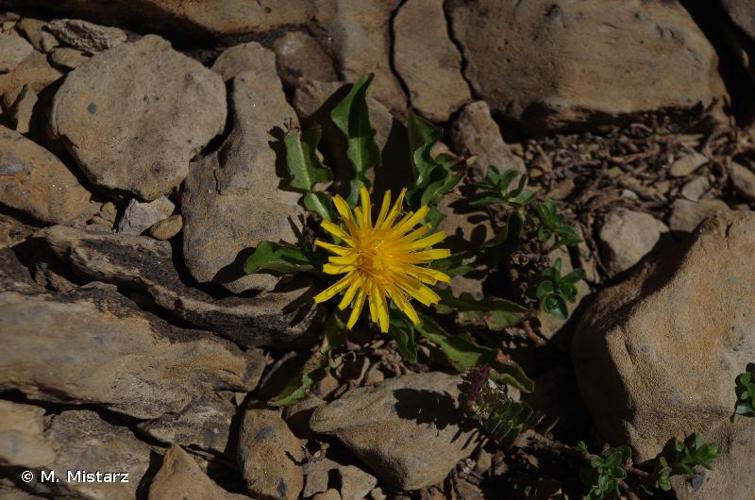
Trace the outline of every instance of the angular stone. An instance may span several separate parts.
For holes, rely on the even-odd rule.
[[[80,185],[76,178],[64,164],[50,152],[15,131],[0,126],[0,203],[34,218],[44,223],[51,224],[72,222],[89,207],[90,193]]]
[[[637,0],[612,0],[601,3],[542,0],[523,2],[503,2],[496,0],[469,2],[455,0],[448,8],[452,21],[452,30],[466,58],[465,74],[477,94],[495,110],[518,122],[530,133],[543,133],[550,130],[625,119],[634,114],[671,108],[688,109],[701,105],[705,107],[726,93],[718,72],[718,59],[713,48],[686,10],[675,1],[648,3]]]
[[[16,101],[19,94],[25,85],[29,85],[34,92],[38,94],[45,88],[62,76],[59,71],[50,66],[45,55],[39,52],[34,51],[14,68],[11,72],[4,74],[0,73],[0,94],[3,95],[3,101],[7,103],[12,103]]]
[[[50,59],[53,63],[67,69],[74,69],[90,59],[91,58],[82,52],[76,49],[68,47],[60,47],[53,50],[51,54]]]
[[[398,73],[408,89],[412,106],[429,119],[438,122],[444,122],[460,107],[471,99],[469,87],[462,75],[462,61],[460,53],[449,37],[443,6],[443,0],[409,0],[401,5],[394,19],[395,39],[393,49],[394,64]]]
[[[4,362],[0,369],[0,390],[18,389],[32,399],[98,404],[115,411],[139,418],[155,418],[169,412],[179,412],[193,399],[218,389],[248,390],[249,364],[246,355],[229,342],[221,341],[206,332],[175,327],[139,309],[108,286],[78,288],[66,293],[25,296],[14,292],[0,292],[0,349],[4,354]]]
[[[342,466],[337,469],[341,484],[340,495],[342,499],[359,499],[366,498],[369,493],[377,484],[377,479],[373,476],[365,472],[353,465]]]
[[[478,179],[484,178],[488,166],[492,165],[502,171],[515,169],[521,173],[526,173],[523,160],[513,155],[507,144],[504,142],[497,124],[491,116],[490,109],[485,101],[476,101],[465,106],[454,122],[451,132],[451,142],[454,149],[459,155],[466,157],[472,156],[476,157],[471,167],[473,176]]]
[[[290,430],[277,410],[255,409],[251,408],[246,410],[240,431],[238,451],[238,463],[248,490],[255,498],[270,499],[297,499],[303,487],[303,473],[300,465],[304,457],[300,443]]]
[[[221,500],[236,498],[240,499],[249,497],[229,493],[213,482],[202,470],[195,460],[180,447],[173,445],[164,455],[162,465],[150,484],[148,500],[172,500],[176,499]]]
[[[172,49],[168,42],[154,35],[147,35],[137,42],[125,43],[99,54],[69,73],[54,97],[50,121],[52,133],[63,141],[91,182],[105,188],[131,191],[145,200],[154,200],[177,186],[187,176],[189,160],[211,139],[224,129],[226,114],[225,89],[220,78],[197,62]]]
[[[118,28],[99,25],[78,19],[55,19],[47,24],[46,28],[50,32],[60,41],[72,47],[89,54],[94,54],[117,46],[127,41],[127,36],[125,32]]]
[[[139,202],[133,199],[127,205],[122,215],[117,227],[117,231],[124,234],[139,235],[158,222],[163,220],[170,216],[175,208],[175,205],[164,196],[150,202]]]
[[[237,294],[250,289],[271,291],[279,281],[278,277],[268,274],[246,274],[243,269],[245,259],[262,240],[294,242],[302,210],[298,205],[299,194],[278,189],[280,181],[276,171],[276,148],[281,146],[283,127],[297,125],[296,115],[287,102],[275,70],[275,58],[273,52],[256,45],[257,58],[249,59],[259,66],[256,71],[246,71],[233,78],[231,100],[234,123],[233,129],[218,151],[193,164],[185,184],[182,201],[184,259],[193,277],[202,283],[214,282]]]
[[[718,213],[725,212],[730,210],[726,203],[717,199],[694,201],[683,199],[677,199],[672,205],[672,212],[669,221],[669,226],[673,232],[692,232],[705,219]]]
[[[662,234],[669,231],[668,227],[649,214],[629,210],[621,208],[616,208],[607,213],[603,219],[598,236],[604,255],[604,260],[609,275],[613,276],[627,270],[636,264],[656,246]]]
[[[400,0],[385,0],[377,2],[367,2],[344,0],[338,0],[331,2],[319,2],[316,20],[325,33],[321,40],[335,56],[342,80],[354,82],[366,74],[373,73],[375,77],[370,87],[370,94],[394,113],[403,114],[406,110],[406,97],[397,78],[393,74],[390,61],[391,49],[391,27],[390,22],[394,11],[400,4]]]
[[[29,133],[34,108],[39,98],[29,85],[25,85],[22,89],[15,102],[9,110],[10,117],[14,124],[16,131],[22,134]]]
[[[374,386],[353,389],[338,399],[315,410],[310,422],[311,429],[318,433],[333,434],[373,470],[375,474],[391,488],[410,490],[441,482],[460,460],[470,455],[475,447],[472,430],[459,423],[458,399],[460,378],[442,373],[432,372],[421,374],[409,374],[387,380]]]
[[[305,32],[293,31],[285,34],[276,40],[273,46],[277,59],[278,72],[284,82],[293,85],[301,78],[306,80],[333,81],[338,79],[333,62],[316,40]]]
[[[46,53],[59,45],[58,40],[50,33],[42,29],[47,25],[47,21],[25,17],[18,21],[15,28],[29,41],[36,50]]]
[[[51,251],[78,275],[88,279],[115,283],[126,288],[148,294],[156,304],[192,325],[218,333],[245,347],[274,344],[280,346],[302,339],[316,318],[316,313],[304,290],[291,287],[285,292],[262,292],[252,299],[239,297],[215,298],[183,282],[173,264],[170,244],[145,237],[86,231],[57,225],[46,231],[44,237]]]
[[[17,65],[33,52],[33,47],[23,38],[17,35],[0,33],[0,73],[7,73],[14,69]]]
[[[181,214],[175,214],[154,224],[149,230],[149,234],[153,237],[159,240],[169,240],[178,234],[181,230],[183,226],[183,220]]]
[[[707,157],[697,152],[693,152],[674,161],[669,170],[669,174],[673,177],[683,177],[692,174],[700,167],[708,163],[709,161]]]
[[[751,333],[755,318],[755,281],[749,279],[755,266],[755,215],[751,212],[730,212],[708,219],[683,247],[675,248],[641,266],[624,282],[602,291],[584,314],[574,337],[572,355],[581,393],[597,427],[603,437],[614,443],[628,443],[635,449],[638,462],[653,457],[669,439],[697,432],[704,434],[728,422],[736,399],[734,380],[755,357],[755,336]],[[751,470],[755,469],[755,456],[747,451],[737,456]],[[728,443],[718,442],[721,449],[732,448]],[[749,477],[751,491],[753,478]]]
[[[710,183],[705,176],[697,175],[699,176],[694,176],[688,181],[684,185],[680,191],[681,196],[686,199],[692,201],[699,201],[710,189]]]
[[[136,438],[127,427],[112,425],[104,421],[93,411],[65,411],[59,414],[44,416],[44,409],[32,406],[2,402],[0,410],[0,461],[22,469],[32,470],[35,479],[23,485],[32,493],[53,498],[84,498],[96,500],[107,500],[115,498],[135,498],[137,489],[149,467],[151,450],[149,446]],[[108,473],[128,473],[128,482],[121,482],[122,476],[108,482],[86,481],[84,474],[98,471],[104,475]],[[57,481],[41,482],[38,468],[53,471]],[[20,417],[28,418],[25,422],[18,421]],[[69,470],[74,479],[69,480]]]
[[[732,162],[729,171],[729,175],[733,186],[741,195],[751,201],[755,201],[755,173],[749,169],[735,162]]]

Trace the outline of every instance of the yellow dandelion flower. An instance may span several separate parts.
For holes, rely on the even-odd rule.
[[[344,276],[313,299],[318,303],[326,301],[344,292],[338,307],[343,310],[351,305],[352,309],[346,326],[351,330],[367,301],[372,322],[378,324],[382,332],[387,332],[389,323],[388,299],[415,324],[419,323],[419,317],[411,302],[412,298],[427,306],[438,303],[439,297],[428,285],[451,281],[447,275],[427,266],[431,261],[448,257],[451,252],[447,249],[434,249],[430,247],[446,239],[445,232],[429,233],[432,225],[426,224],[414,229],[428,214],[429,208],[424,206],[415,212],[409,212],[400,219],[406,189],[402,190],[392,207],[390,191],[386,192],[377,218],[373,223],[370,196],[364,186],[360,190],[361,205],[351,210],[345,200],[338,195],[333,198],[335,207],[342,220],[344,227],[328,221],[322,223],[323,228],[338,239],[343,245],[316,240],[315,244],[333,254],[323,268],[324,273]]]

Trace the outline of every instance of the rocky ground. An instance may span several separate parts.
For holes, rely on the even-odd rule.
[[[668,439],[698,432],[722,450],[713,470],[674,480],[671,495],[684,499],[755,499],[755,425],[752,419],[729,420],[736,402],[734,380],[755,358],[755,90],[755,5],[743,0],[698,2],[487,0],[308,0],[184,2],[161,0],[104,3],[94,0],[3,0],[0,8],[0,498],[316,498],[578,498],[585,493],[577,478],[578,463],[560,450],[579,441],[631,445],[637,462],[654,457]],[[461,197],[491,165],[526,172],[539,198],[552,198],[580,229],[584,240],[569,253],[528,256],[529,261],[562,261],[585,270],[569,320],[560,322],[536,310],[526,329],[512,328],[491,338],[536,380],[535,391],[520,398],[560,421],[548,435],[527,434],[509,449],[486,440],[460,416],[458,376],[420,341],[418,364],[405,363],[389,338],[370,331],[356,331],[336,353],[333,369],[300,401],[282,410],[269,404],[322,333],[322,313],[311,301],[311,282],[243,272],[244,261],[259,241],[295,241],[303,214],[297,194],[279,189],[280,140],[285,129],[309,122],[333,104],[330,96],[368,72],[375,74],[368,103],[380,146],[394,143],[410,108],[445,128],[444,141],[453,153],[471,160]],[[461,214],[446,206],[446,227],[459,245],[492,231],[487,213]],[[63,478],[67,469],[130,473],[126,483],[40,482],[40,470],[53,470]],[[481,282],[468,280],[453,287],[481,294]]]

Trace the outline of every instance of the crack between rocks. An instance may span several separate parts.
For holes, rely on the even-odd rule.
[[[408,109],[412,109],[412,101],[411,94],[407,85],[397,69],[395,63],[395,43],[396,37],[395,20],[402,7],[406,4],[408,0],[401,0],[400,4],[392,11],[389,20],[389,51],[388,55],[389,61],[389,68],[399,84],[407,100],[407,105]]]
[[[452,16],[450,11],[449,0],[443,0],[442,8],[445,22],[447,35],[452,44],[455,46],[461,58],[461,68],[460,73],[462,77],[467,84],[469,88],[473,101],[482,100],[475,87],[467,77],[466,73],[468,65],[468,61],[462,45],[453,29]]]

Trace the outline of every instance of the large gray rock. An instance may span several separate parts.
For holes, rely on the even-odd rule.
[[[193,326],[219,333],[246,347],[261,345],[286,345],[303,337],[317,316],[305,290],[293,288],[282,292],[263,292],[252,298],[216,298],[184,283],[173,265],[171,247],[169,243],[143,237],[80,230],[57,225],[44,233],[46,244],[57,258],[62,260],[76,274],[87,279],[107,282],[148,294],[156,304]]]
[[[88,404],[100,404],[109,409],[143,419],[158,417],[169,412],[178,413],[194,399],[216,390],[250,390],[257,382],[250,383],[250,364],[246,355],[231,343],[219,340],[207,332],[177,328],[139,309],[108,286],[78,288],[68,293],[27,295],[11,292],[0,292],[0,351],[4,353],[0,370],[0,390],[18,389],[32,399]]]
[[[292,31],[284,34],[275,41],[273,48],[276,54],[278,73],[287,84],[293,85],[300,79],[324,81],[333,81],[338,79],[333,62],[316,40],[309,34],[299,31]]]
[[[370,88],[370,94],[393,112],[401,114],[406,112],[406,98],[399,82],[391,68],[391,19],[395,10],[401,2],[397,0],[383,0],[372,2],[345,0],[335,0],[326,2],[319,2],[316,20],[323,33],[321,40],[336,58],[341,78],[346,81],[354,82],[366,74],[373,73],[375,76]]]
[[[121,233],[135,235],[141,234],[147,229],[170,216],[175,208],[175,205],[164,196],[150,202],[142,202],[132,199],[125,208],[117,227],[117,231]]]
[[[50,122],[51,133],[62,140],[88,178],[94,183],[105,188],[131,191],[145,200],[153,200],[169,192],[187,176],[189,160],[216,135],[223,131],[226,117],[225,89],[220,78],[197,62],[172,49],[168,42],[157,36],[147,35],[137,42],[125,43],[97,55],[68,74],[53,100]]]
[[[150,464],[151,447],[136,438],[127,427],[112,425],[103,420],[93,411],[68,411],[46,416],[44,409],[33,406],[0,401],[0,463],[29,470],[34,474],[34,479],[23,486],[31,492],[53,498],[79,498],[97,500],[107,500],[117,498],[135,498],[137,489]],[[122,476],[108,482],[89,482],[83,479],[68,481],[68,472],[128,473],[127,482],[121,482]],[[40,481],[40,469],[54,472],[57,481]]]
[[[23,38],[17,35],[13,34],[0,33],[0,73],[8,73],[18,65],[22,61],[34,51],[33,47]]]
[[[46,28],[50,32],[60,41],[72,47],[89,54],[97,53],[109,49],[126,42],[127,36],[123,30],[113,27],[103,26],[77,19],[55,19],[47,24]]]
[[[474,2],[456,0],[449,6],[453,32],[460,43],[467,62],[465,73],[477,94],[488,102],[491,108],[520,123],[528,132],[537,133],[604,120],[615,121],[636,113],[673,108],[688,109],[701,104],[706,107],[716,98],[726,94],[717,70],[718,60],[713,48],[686,10],[675,1],[647,3],[641,0],[611,0],[597,3],[562,0],[533,0],[525,2],[502,2],[498,0],[482,0]]]
[[[409,0],[401,5],[394,19],[395,40],[393,47],[393,54],[396,70],[407,87],[412,106],[429,119],[439,122],[447,121],[451,114],[471,98],[469,87],[462,75],[462,60],[458,50],[449,37],[443,6],[443,0]]]
[[[458,154],[467,157],[475,156],[475,159],[471,166],[472,175],[478,179],[483,179],[488,168],[491,164],[501,171],[516,170],[522,173],[527,173],[522,159],[514,156],[502,137],[497,124],[492,118],[489,107],[485,101],[476,101],[465,106],[454,121],[451,132],[451,142],[454,149]]]
[[[231,104],[234,122],[233,130],[218,151],[193,164],[185,185],[181,206],[184,220],[183,247],[187,266],[193,277],[200,282],[215,282],[236,293],[251,289],[272,290],[279,278],[269,274],[246,275],[243,270],[245,258],[262,240],[296,242],[296,231],[302,211],[298,205],[299,194],[278,189],[280,181],[276,171],[276,154],[273,143],[282,139],[283,127],[297,125],[296,115],[287,102],[276,73],[274,52],[255,44],[245,50],[255,52],[255,57],[248,56],[244,67],[257,66],[232,77]]]
[[[751,327],[755,321],[755,282],[751,278],[755,263],[755,214],[751,212],[733,212],[709,218],[685,245],[642,265],[624,282],[602,291],[586,311],[576,332],[572,348],[572,357],[581,393],[597,427],[603,437],[616,444],[627,443],[633,447],[639,462],[658,454],[668,439],[698,432],[716,441],[724,455],[733,454],[728,460],[738,461],[744,470],[755,470],[755,456],[747,446],[734,446],[731,442],[752,441],[755,428],[751,425],[726,431],[737,398],[734,380],[755,357],[755,336]],[[709,475],[719,477],[723,482],[740,483],[744,491],[755,492],[755,475],[735,476],[736,470],[716,467]],[[706,498],[736,498],[722,491],[710,491]]]
[[[80,185],[76,178],[66,166],[50,152],[15,131],[0,126],[0,204],[22,212],[46,224],[71,223],[89,207],[90,193]]]
[[[317,433],[333,434],[370,467],[379,478],[392,488],[413,490],[441,482],[460,460],[470,455],[476,446],[473,432],[459,423],[458,401],[460,378],[438,372],[410,374],[388,380],[373,386],[353,389],[335,401],[317,408],[310,419],[310,427]]]
[[[238,446],[238,463],[248,490],[254,497],[266,500],[285,499],[297,499],[303,487],[303,473],[301,465],[304,457],[300,443],[290,430],[277,410],[271,410],[250,408],[246,410],[241,427]]]

